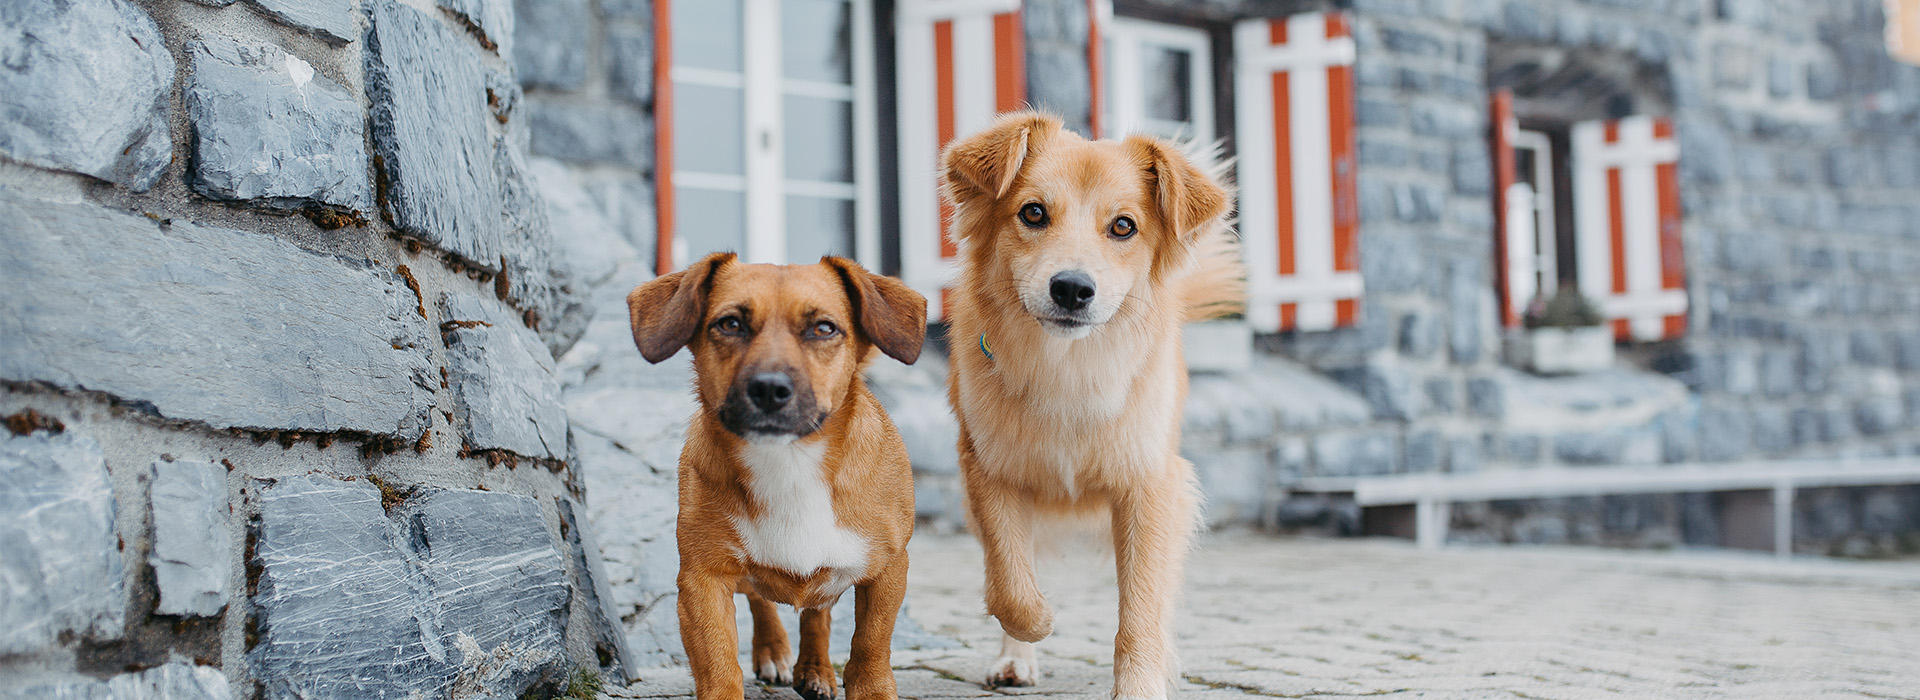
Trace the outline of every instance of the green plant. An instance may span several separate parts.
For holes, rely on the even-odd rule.
[[[1549,299],[1536,298],[1528,307],[1523,317],[1523,323],[1528,328],[1584,328],[1602,325],[1605,320],[1595,305],[1572,287],[1563,287]]]
[[[572,700],[593,700],[598,697],[604,688],[604,682],[601,676],[584,668],[576,667],[570,676],[563,697]]]

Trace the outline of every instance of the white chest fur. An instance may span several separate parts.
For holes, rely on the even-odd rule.
[[[835,570],[832,585],[842,590],[866,570],[868,543],[855,533],[838,524],[829,487],[821,468],[825,450],[824,443],[805,443],[788,439],[750,439],[740,455],[749,473],[747,488],[761,510],[757,516],[736,518],[734,524],[750,561],[806,577],[823,568]]]

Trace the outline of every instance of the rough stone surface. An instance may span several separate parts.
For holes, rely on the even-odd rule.
[[[163,615],[214,616],[227,604],[227,585],[234,551],[227,523],[229,512],[226,468],[210,461],[160,460],[151,465],[150,499],[153,528],[153,546],[149,558],[161,596],[156,612]]]
[[[367,212],[373,207],[368,158],[364,145],[364,113],[357,97],[303,60],[269,44],[245,43],[211,37],[187,44],[191,72],[185,90],[185,103],[194,134],[193,188],[201,194],[224,200],[258,200],[262,204],[290,209],[311,201]]]
[[[594,647],[598,657],[611,662],[602,664],[601,671],[617,682],[629,682],[638,678],[630,673],[636,666],[618,613],[598,540],[594,535],[591,524],[585,517],[584,508],[571,499],[558,499],[558,511],[569,548],[573,555],[573,586],[584,598],[584,606],[593,616]]]
[[[546,208],[557,250],[571,269],[577,283],[596,285],[610,277],[622,265],[640,262],[641,252],[620,235],[592,194],[563,164],[547,158],[531,158],[528,163],[528,173]]]
[[[615,96],[643,104],[650,104],[653,97],[653,78],[654,58],[651,26],[638,29],[609,29],[606,41],[609,89]]]
[[[570,666],[563,643],[571,590],[564,562],[533,498],[524,495],[464,490],[433,490],[406,503],[405,515],[414,558],[433,590],[425,606],[438,617],[438,625],[458,669],[452,693],[457,697],[466,692],[502,693],[511,698],[537,683],[563,682]]]
[[[227,677],[217,668],[173,662],[135,673],[126,673],[104,680],[89,678],[76,678],[30,682],[10,688],[0,689],[0,700],[230,700],[232,695]]]
[[[614,165],[646,170],[651,169],[654,150],[652,121],[647,112],[628,104],[578,104],[547,99],[532,99],[528,110],[532,140],[532,153],[573,163]]]
[[[357,0],[249,0],[249,2],[282,24],[298,29],[335,44],[344,44],[355,40],[360,32],[360,14]]]
[[[167,418],[199,421],[212,426],[328,432],[350,430],[416,439],[426,428],[437,378],[428,358],[429,339],[414,296],[396,276],[353,262],[307,252],[276,238],[178,222],[169,225],[93,207],[38,201],[0,187],[0,239],[10,254],[0,259],[0,274],[17,290],[0,297],[0,336],[39,341],[0,344],[0,377],[109,393]]]
[[[385,179],[383,207],[397,228],[491,270],[498,269],[507,223],[501,209],[502,182],[496,173],[494,145],[486,124],[486,77],[467,41],[433,17],[392,0],[371,0],[373,23],[366,52],[367,89],[372,105],[371,123],[374,151]]]
[[[515,20],[515,41],[512,53],[521,83],[529,87],[545,87],[566,90],[578,89],[585,81],[589,46],[581,38],[588,35],[591,18],[588,0],[514,0]]]
[[[51,649],[68,632],[98,641],[121,638],[126,604],[123,564],[115,524],[116,505],[100,446],[93,439],[69,433],[57,435],[40,432],[0,438],[0,654],[27,654]]]
[[[161,177],[173,157],[168,123],[169,98],[175,67],[157,26],[144,12],[126,0],[74,0],[70,2],[10,2],[0,12],[0,55],[5,57],[0,74],[0,154],[30,164],[89,175],[142,193]]]
[[[561,642],[569,596],[565,565],[531,497],[493,492],[429,490],[398,506],[396,521],[382,508],[382,492],[369,483],[306,475],[281,479],[263,489],[255,535],[260,588],[253,602],[260,643],[248,653],[252,672],[268,699],[458,697],[516,697],[537,684],[551,684],[566,667]]]
[[[440,301],[446,340],[450,388],[456,398],[456,418],[462,426],[466,445],[475,449],[501,449],[536,458],[565,459],[567,447],[567,416],[562,404],[554,364],[546,348],[512,311],[470,295],[445,295]]]
[[[515,10],[512,0],[436,0],[439,7],[453,14],[470,27],[469,31],[477,31],[477,37],[493,45],[493,49],[503,57],[515,56],[513,48]]]

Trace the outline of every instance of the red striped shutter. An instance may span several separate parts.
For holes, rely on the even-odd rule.
[[[902,277],[910,287],[941,303],[929,305],[929,321],[944,318],[946,290],[954,279],[957,250],[947,229],[952,213],[937,194],[937,156],[950,140],[986,127],[998,113],[1022,109],[1027,101],[1024,32],[1021,21],[1021,0],[901,0],[896,9],[897,87],[900,148],[899,153]]]
[[[1603,315],[1611,321],[1618,339],[1647,341],[1677,338],[1685,332],[1688,308],[1682,242],[1682,224],[1677,171],[1678,149],[1670,119],[1632,116],[1621,120],[1576,123],[1572,135],[1573,180],[1579,283],[1581,292],[1599,306]]]
[[[1346,15],[1330,11],[1240,22],[1235,29],[1235,78],[1240,226],[1249,272],[1249,321],[1256,330],[1325,330],[1357,324],[1364,286],[1359,265],[1358,222],[1352,68],[1356,52]]]
[[[1519,283],[1510,256],[1517,252],[1514,239],[1519,222],[1513,220],[1508,194],[1517,179],[1517,167],[1512,140],[1519,127],[1513,112],[1512,93],[1502,88],[1494,93],[1490,113],[1493,168],[1493,211],[1495,223],[1495,281],[1500,303],[1502,325],[1509,328],[1520,326],[1522,309],[1530,300],[1529,296],[1518,293],[1514,286]]]

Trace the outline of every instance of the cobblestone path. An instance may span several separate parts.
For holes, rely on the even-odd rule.
[[[1427,553],[1390,541],[1282,539],[1250,534],[1205,536],[1191,559],[1179,643],[1185,665],[1175,698],[1218,700],[1256,696],[1291,698],[1920,698],[1920,564],[1901,562],[1774,561],[1757,555],[1711,552],[1624,552],[1565,549],[1469,548]],[[968,537],[922,535],[913,542],[912,613],[926,628],[961,641],[962,648],[895,652],[902,698],[960,698],[1005,695],[1100,699],[1109,693],[1116,598],[1111,558],[1082,547],[1043,558],[1042,583],[1057,611],[1055,635],[1041,644],[1042,683],[1033,688],[990,690],[979,684],[998,642],[998,626],[981,612],[979,550]],[[615,697],[659,697],[691,694],[684,669],[656,669]],[[748,698],[795,699],[791,690],[749,687]]]

